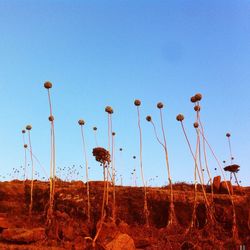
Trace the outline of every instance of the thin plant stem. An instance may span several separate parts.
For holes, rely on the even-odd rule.
[[[168,179],[170,187],[170,217],[169,224],[173,224],[173,223],[175,219],[174,205],[173,198],[173,189],[171,175],[170,170],[169,159],[167,147],[165,132],[164,127],[163,120],[162,109],[160,109],[160,114],[161,126],[163,137],[164,144],[164,148],[166,160],[167,169],[168,175]]]
[[[149,226],[148,214],[149,214],[148,210],[147,201],[147,189],[144,178],[143,168],[142,151],[142,132],[140,122],[140,113],[139,106],[137,106],[138,125],[140,138],[140,165],[142,181],[144,188],[144,212],[146,221],[146,225]]]
[[[87,194],[87,212],[88,222],[90,222],[90,192],[89,188],[88,171],[88,164],[86,148],[85,139],[84,137],[83,126],[79,126],[81,127],[81,132],[83,147],[83,152],[85,160],[85,172],[86,178]]]
[[[31,218],[33,206],[33,194],[34,178],[34,164],[33,159],[32,148],[31,141],[30,132],[28,129],[28,136],[30,151],[31,164],[32,168],[31,175],[31,183],[30,198],[29,214],[29,217]]]
[[[220,162],[214,151],[211,146],[208,142],[203,133],[201,133],[201,134],[210,150],[221,171],[222,175],[226,185],[231,202],[233,210],[233,229],[232,227],[233,238],[237,239],[238,237],[238,232],[236,218],[235,203],[234,205],[233,194],[231,192],[227,182]]]
[[[115,190],[116,192],[115,187],[116,183],[115,182],[115,141],[114,137],[116,136],[112,135],[112,147],[111,156],[112,162],[111,160],[112,168],[112,176],[113,192],[113,204],[112,215],[114,222],[116,218],[116,197]]]

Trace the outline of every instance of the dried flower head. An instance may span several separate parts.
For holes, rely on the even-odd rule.
[[[133,159],[136,159],[136,156],[133,156]]]
[[[93,130],[96,131],[97,129],[97,127],[93,127]]]
[[[27,148],[29,146],[26,144],[24,144],[24,148]]]
[[[226,137],[230,137],[232,135],[230,133],[226,133]]]
[[[195,111],[197,112],[201,110],[201,109],[200,105],[196,105],[194,108]]]
[[[54,121],[54,116],[52,115],[51,114],[48,118],[48,119],[50,122]]]
[[[152,121],[152,117],[148,115],[146,118],[147,121],[150,122]]]
[[[202,98],[202,94],[198,93],[196,94],[195,95],[196,101],[200,101]]]
[[[52,88],[52,83],[48,81],[47,80],[44,84],[44,86],[47,90],[48,89]]]
[[[31,125],[27,125],[26,128],[26,130],[30,131],[32,128],[32,126]]]
[[[24,128],[22,131],[22,134],[26,133],[26,130]]]
[[[197,101],[195,96],[192,96],[190,99],[191,102],[194,103]]]
[[[117,134],[114,132],[112,132],[112,136],[115,136]]]
[[[134,102],[135,107],[136,106],[140,106],[141,105],[141,101],[138,99],[137,98]]]
[[[184,120],[184,116],[182,114],[178,114],[176,118],[176,120],[182,122]]]
[[[164,106],[162,102],[158,102],[160,103],[157,103],[157,108],[162,109]]]
[[[81,118],[78,122],[79,125],[81,126],[85,124],[85,121],[82,119]]]
[[[109,114],[113,114],[113,110],[111,106],[106,106],[105,111],[106,112]]]
[[[226,163],[225,159],[224,161],[223,159],[223,163]]]
[[[118,150],[122,151],[124,149],[121,148]]]
[[[101,147],[95,147],[97,148],[93,148],[93,153],[92,151],[94,158],[95,156],[96,161],[97,161],[104,165],[109,164],[111,162],[110,155],[109,151],[108,151],[105,149]]]
[[[193,126],[195,127],[193,128],[198,128],[199,126],[198,122],[194,122]]]

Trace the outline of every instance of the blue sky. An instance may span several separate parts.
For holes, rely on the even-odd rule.
[[[48,99],[43,84],[46,80],[53,82],[52,97],[55,119],[57,166],[68,166],[84,164],[78,119],[83,118],[86,122],[85,131],[91,179],[102,179],[102,171],[93,158],[91,152],[95,144],[92,126],[98,126],[98,141],[101,146],[107,147],[107,117],[104,109],[107,104],[114,108],[113,127],[117,134],[115,140],[116,148],[123,147],[122,156],[117,149],[116,162],[118,173],[124,175],[124,183],[131,184],[130,174],[133,168],[137,168],[139,184],[139,161],[132,159],[133,155],[139,156],[139,143],[136,112],[133,102],[136,97],[142,100],[141,110],[143,135],[143,158],[146,180],[159,175],[155,184],[163,185],[167,179],[164,155],[160,146],[155,140],[152,127],[144,119],[146,115],[151,114],[159,129],[159,113],[155,106],[158,101],[165,103],[164,118],[173,181],[192,181],[194,165],[179,124],[175,120],[176,115],[181,112],[185,115],[185,123],[192,145],[195,146],[195,132],[192,126],[195,116],[192,105],[189,100],[192,95],[200,91],[203,95],[201,117],[205,127],[207,138],[221,161],[229,158],[227,141],[225,135],[229,131],[232,135],[232,146],[235,162],[242,166],[238,177],[244,185],[249,185],[250,179],[249,169],[250,141],[250,102],[249,98],[250,86],[250,1],[236,1],[90,1],[0,1],[0,117],[1,121],[0,136],[1,145],[0,174],[5,175],[23,164],[24,158],[21,129],[29,122],[33,127],[31,138],[34,152],[49,173],[50,132]],[[220,173],[214,170],[216,164],[209,154],[209,163],[213,176]],[[35,168],[40,172],[40,168],[36,163]]]

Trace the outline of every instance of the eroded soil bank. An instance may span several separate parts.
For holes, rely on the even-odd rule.
[[[235,207],[237,229],[233,235],[233,206],[228,194],[216,193],[212,199],[210,188],[206,187],[207,195],[210,206],[210,217],[208,209],[204,202],[204,197],[200,186],[197,199],[198,203],[195,212],[196,217],[193,228],[189,228],[192,220],[194,197],[194,186],[185,184],[175,184],[174,189],[174,199],[175,217],[174,224],[169,225],[169,188],[147,188],[147,195],[149,218],[149,226],[146,225],[144,210],[144,189],[139,187],[116,187],[116,216],[114,221],[112,217],[112,188],[110,186],[109,205],[106,209],[107,214],[96,242],[95,249],[117,250],[122,249],[128,250],[141,249],[239,249],[240,244],[250,248],[250,188],[234,187],[233,199]],[[29,218],[30,190],[30,182],[13,181],[11,182],[0,182],[0,249],[74,249],[78,250],[85,249],[93,249],[92,243],[100,223],[103,192],[103,182],[90,182],[90,222],[88,222],[87,211],[87,193],[85,184],[81,182],[56,182],[54,213],[53,219],[49,227],[46,222],[49,198],[49,182],[34,181],[34,200],[32,216]]]

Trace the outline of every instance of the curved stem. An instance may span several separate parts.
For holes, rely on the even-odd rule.
[[[88,162],[87,157],[86,146],[84,137],[83,126],[79,126],[81,127],[81,132],[83,147],[83,151],[85,162],[85,170],[86,178],[87,194],[87,212],[88,222],[90,222],[90,193],[89,188],[88,171]]]
[[[140,122],[140,111],[138,105],[137,108],[138,124],[140,140],[140,165],[142,181],[144,188],[144,212],[146,221],[146,225],[149,226],[148,215],[149,211],[148,213],[147,198],[147,188],[145,184],[143,169],[142,152],[142,132]]]

